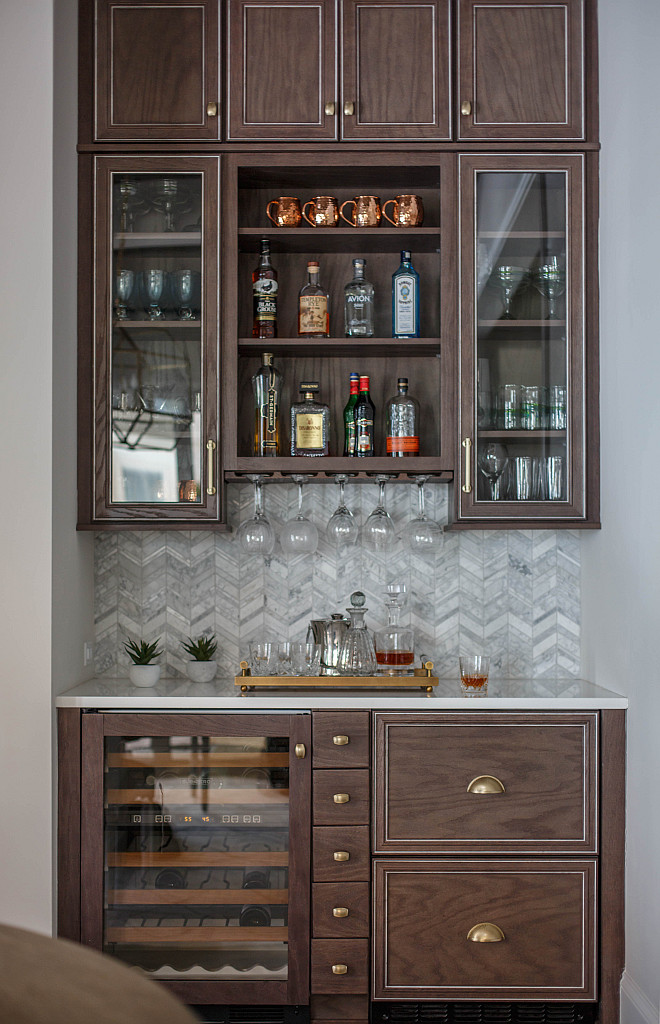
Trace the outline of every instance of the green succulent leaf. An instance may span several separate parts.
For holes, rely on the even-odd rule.
[[[148,643],[143,640],[137,642],[130,639],[123,644],[124,648],[135,665],[149,665],[153,660],[161,655],[163,651],[157,649],[161,639],[159,636],[154,642]]]
[[[194,661],[198,661],[205,662],[212,661],[218,647],[214,633],[208,637],[201,636],[196,639],[188,636],[188,642],[181,641],[181,645]]]

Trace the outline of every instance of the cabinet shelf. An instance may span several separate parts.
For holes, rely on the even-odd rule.
[[[403,347],[406,354],[412,356],[427,356],[440,354],[440,338],[396,339],[390,337],[376,338],[337,338],[307,339],[295,337],[291,338],[265,339],[239,338],[239,355],[255,355],[266,350],[285,355],[349,356],[358,355],[378,355],[383,349],[385,355],[395,351],[399,356]]]
[[[566,328],[566,321],[562,320],[534,319],[535,320],[509,319],[500,319],[491,320],[487,319],[482,319],[478,320],[478,327],[481,328],[519,329],[538,328],[542,327],[551,328]]]
[[[289,855],[287,851],[264,852],[150,852],[128,852],[108,853],[106,857],[107,867],[159,868],[168,867],[216,867],[220,868],[237,867],[289,867]]]
[[[207,945],[221,943],[267,942],[288,942],[288,926],[262,927],[216,927],[200,925],[196,927],[187,925],[183,927],[111,927],[106,929],[106,942],[144,945],[166,943]]]
[[[113,322],[113,328],[129,328],[132,330],[161,330],[165,329],[169,330],[180,329],[188,330],[195,329],[200,332],[201,326],[201,319],[191,320],[170,319],[150,320],[141,320],[115,319]]]
[[[204,905],[239,905],[252,904],[285,905],[289,902],[289,889],[249,889],[239,889],[146,889],[131,890],[127,889],[107,890],[107,902],[109,906],[126,905],[170,905],[174,906],[185,905],[199,906]]]
[[[364,479],[368,473],[372,476],[378,474],[431,474],[440,476],[444,480],[452,480],[452,474],[438,457],[430,456],[394,458],[386,456],[363,458],[336,456],[306,457],[281,456],[276,458],[240,457],[228,461],[226,478],[233,478],[231,471],[235,473],[255,474],[284,473],[305,475],[310,474],[336,473],[360,474]]]
[[[172,232],[134,232],[116,233],[113,237],[113,249],[138,249],[192,247],[200,248],[202,243],[201,231],[195,229],[194,231]]]
[[[172,752],[147,751],[149,752],[127,752],[107,755],[107,767],[131,768],[142,767],[154,768],[169,767],[179,767],[189,770],[199,767],[222,767],[241,768],[258,766],[263,767],[289,767],[289,753],[265,753],[255,752],[227,753],[198,753],[186,751],[178,753]]]
[[[438,252],[440,243],[440,227],[399,228],[391,227],[363,228],[337,226],[333,228],[240,228],[238,232],[240,252],[259,253],[261,238],[269,238],[272,252],[310,253],[353,252],[393,252],[401,248],[409,248],[414,252]]]
[[[500,229],[492,231],[488,230],[480,230],[476,233],[478,238],[513,239],[534,239],[557,238],[565,238],[566,234],[564,230],[544,231],[537,230],[525,231],[504,231]]]
[[[478,437],[481,439],[494,439],[506,441],[553,440],[565,440],[567,435],[566,430],[514,430],[494,429],[492,430],[478,430]]]
[[[210,805],[248,805],[287,804],[289,800],[289,789],[236,789],[232,790],[218,789],[192,789],[188,788],[170,789],[156,791],[152,789],[111,789],[107,791],[107,805],[135,805],[139,804],[159,806],[163,803],[174,806],[199,804]]]

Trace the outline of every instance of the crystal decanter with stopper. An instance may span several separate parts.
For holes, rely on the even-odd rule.
[[[412,670],[414,658],[414,636],[413,629],[400,624],[401,613],[406,603],[406,584],[393,582],[386,586],[386,603],[388,618],[388,625],[375,632],[375,645],[378,674],[395,675],[409,674]]]
[[[340,675],[351,676],[367,676],[374,675],[377,667],[373,639],[364,622],[364,615],[368,609],[364,606],[365,596],[361,591],[356,591],[350,597],[351,607],[346,609],[350,618],[350,623],[342,641],[337,667]]]

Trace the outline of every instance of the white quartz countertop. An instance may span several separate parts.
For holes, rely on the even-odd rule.
[[[251,691],[242,693],[231,678],[218,678],[211,683],[197,684],[181,678],[162,678],[155,687],[135,688],[128,679],[95,678],[64,692],[55,699],[58,708],[201,711],[243,711],[329,709],[334,708],[444,711],[449,710],[547,710],[624,709],[628,707],[627,697],[582,679],[490,679],[486,696],[466,697],[461,694],[458,679],[441,679],[431,694],[416,690],[319,690],[315,689]]]

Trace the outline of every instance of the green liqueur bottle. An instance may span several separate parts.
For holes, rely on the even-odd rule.
[[[356,447],[355,456],[360,457],[374,456],[374,430],[375,408],[369,393],[370,381],[368,376],[359,376],[359,393],[355,409],[356,437]]]
[[[359,374],[355,373],[351,373],[350,378],[350,393],[348,401],[344,409],[344,456],[350,456],[352,457],[356,455],[356,432],[355,407],[357,403],[359,388]]]

